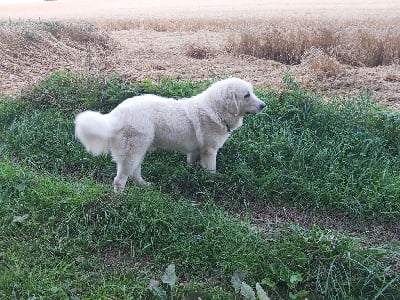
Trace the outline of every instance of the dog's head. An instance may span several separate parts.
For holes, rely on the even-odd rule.
[[[236,78],[230,78],[221,81],[216,84],[220,85],[222,96],[222,100],[224,105],[229,113],[235,116],[243,116],[246,114],[256,114],[262,111],[266,106],[264,102],[257,98],[253,91],[253,85],[243,80]]]

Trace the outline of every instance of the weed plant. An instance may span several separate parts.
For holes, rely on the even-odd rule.
[[[10,299],[31,298],[86,298],[151,299],[153,293],[146,287],[152,278],[160,278],[164,269],[173,262],[180,284],[173,289],[177,298],[198,294],[203,299],[239,299],[229,281],[235,272],[244,272],[247,285],[255,286],[258,282],[272,299],[287,298],[361,299],[398,298],[400,294],[398,270],[393,262],[398,256],[395,243],[386,247],[371,249],[345,234],[314,227],[309,231],[295,224],[265,227],[263,232],[230,216],[222,210],[221,205],[243,209],[250,203],[298,206],[308,209],[322,209],[348,213],[353,219],[395,221],[399,216],[399,142],[400,118],[398,113],[379,108],[369,101],[368,94],[352,99],[332,99],[326,102],[302,89],[289,78],[285,78],[288,88],[278,95],[258,88],[257,93],[269,105],[264,113],[246,118],[244,126],[233,134],[218,155],[219,173],[214,175],[185,165],[182,154],[161,151],[149,154],[143,167],[143,174],[155,184],[147,190],[130,184],[124,194],[114,195],[111,183],[115,168],[109,156],[91,157],[74,138],[73,117],[83,109],[92,109],[107,112],[124,98],[143,93],[154,93],[165,96],[188,97],[204,89],[209,83],[200,84],[164,79],[158,84],[147,81],[131,84],[119,78],[86,78],[73,74],[56,73],[24,94],[22,99],[0,101],[0,298]]]

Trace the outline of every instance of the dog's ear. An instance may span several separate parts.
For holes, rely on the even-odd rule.
[[[223,94],[223,98],[227,109],[229,113],[235,116],[238,116],[240,111],[239,105],[239,101],[233,88],[229,86],[224,90]]]

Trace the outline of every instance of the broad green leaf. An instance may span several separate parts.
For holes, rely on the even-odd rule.
[[[262,280],[262,284],[266,285],[267,286],[272,289],[275,289],[276,285],[271,279],[267,277],[268,278],[266,278]]]
[[[305,290],[302,290],[296,293],[296,294],[299,299],[302,299],[308,296],[309,292]]]
[[[295,283],[300,282],[303,280],[302,277],[303,276],[299,273],[295,273],[297,274],[292,274],[290,277],[290,282],[291,284]]]
[[[237,270],[239,271],[234,272],[231,279],[231,283],[235,290],[235,292],[239,292],[241,288],[242,283],[244,279],[244,274],[242,270]]]
[[[270,298],[269,298],[264,290],[259,283],[256,283],[257,299],[264,300],[270,300]]]
[[[242,282],[241,285],[240,294],[246,298],[244,299],[254,300],[256,299],[254,290],[247,284],[244,282]]]
[[[165,290],[158,286],[151,286],[151,290],[153,293],[157,298],[157,299],[162,300],[167,300],[167,292]]]
[[[171,286],[172,288],[175,284],[177,279],[175,271],[175,266],[174,264],[170,264],[166,269],[164,274],[161,279],[163,283],[165,283]]]

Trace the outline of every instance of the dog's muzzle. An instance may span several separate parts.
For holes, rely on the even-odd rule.
[[[257,114],[261,112],[266,106],[266,104],[265,103],[261,103],[258,108],[258,110],[253,114]]]
[[[257,100],[258,103],[255,103],[251,110],[247,111],[246,114],[257,114],[261,112],[266,106],[266,104],[262,101],[258,99]]]

